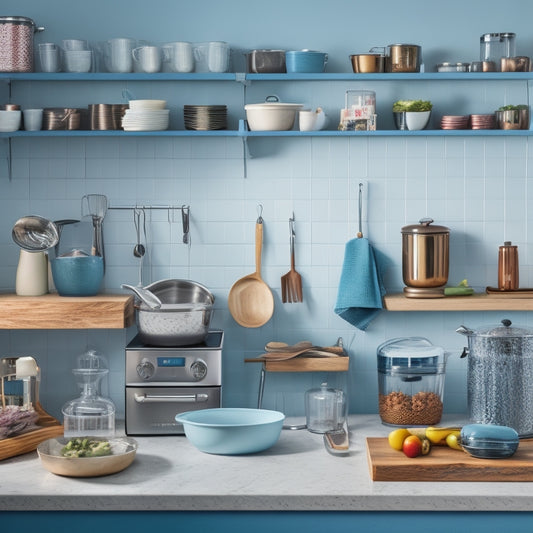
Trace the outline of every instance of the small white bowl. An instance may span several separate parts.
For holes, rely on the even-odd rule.
[[[165,109],[166,104],[166,100],[144,99],[137,100],[129,100],[129,108],[132,110],[160,110]]]
[[[20,130],[22,112],[19,110],[0,110],[0,132],[10,132]]]

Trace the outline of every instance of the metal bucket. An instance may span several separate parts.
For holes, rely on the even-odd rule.
[[[14,16],[0,16],[0,72],[32,72],[34,69],[34,57],[33,36],[35,32],[44,30],[44,27],[37,27],[32,19],[26,17]]]

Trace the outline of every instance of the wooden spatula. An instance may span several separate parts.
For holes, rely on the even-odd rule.
[[[282,303],[297,303],[303,301],[302,281],[301,276],[295,269],[295,264],[294,243],[295,239],[294,224],[294,212],[292,218],[289,219],[290,241],[290,254],[291,266],[290,271],[281,278],[282,298]]]

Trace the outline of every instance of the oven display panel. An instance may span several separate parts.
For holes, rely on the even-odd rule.
[[[186,358],[182,357],[157,357],[157,363],[158,367],[170,368],[183,367],[185,366]]]

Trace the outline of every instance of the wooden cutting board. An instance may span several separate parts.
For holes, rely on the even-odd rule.
[[[479,459],[472,457],[465,452],[451,449],[445,446],[433,446],[429,454],[415,458],[408,458],[400,451],[394,450],[389,446],[387,438],[374,438],[370,437],[366,439],[367,445],[367,455],[371,479],[375,481],[464,481],[501,481],[506,482],[533,481],[533,440],[521,440],[517,451],[512,457],[504,459]]]

